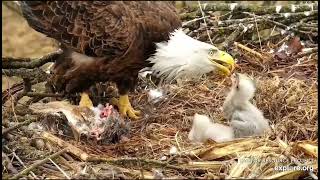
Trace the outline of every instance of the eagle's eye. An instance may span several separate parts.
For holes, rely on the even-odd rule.
[[[209,51],[209,55],[212,56],[213,56],[215,52],[216,51],[212,49]]]

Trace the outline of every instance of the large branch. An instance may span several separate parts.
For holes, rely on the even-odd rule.
[[[37,82],[42,82],[47,80],[49,75],[42,70],[38,68],[32,69],[28,69],[22,68],[20,69],[3,69],[2,71],[2,75],[9,76],[16,76],[20,77],[24,79],[37,80]]]
[[[257,14],[265,14],[284,13],[289,13],[300,12],[318,10],[318,3],[304,4],[297,5],[291,4],[284,5],[280,6],[264,6],[252,4],[236,3],[222,3],[211,2],[207,3],[202,3],[202,9],[204,12],[213,11],[226,11],[241,12],[245,11],[250,12],[254,12]],[[193,12],[192,15],[201,15],[201,11],[199,10],[199,6],[196,4],[189,6],[189,12]],[[181,17],[184,18],[189,17],[185,15]]]
[[[257,22],[258,23],[262,23],[267,20],[272,20],[286,24],[297,22],[305,18],[310,17],[317,17],[318,15],[318,11],[311,11],[307,13],[303,12],[295,13],[282,13],[270,15],[271,14],[260,16],[247,18],[237,19],[231,19],[219,21],[211,19],[208,19],[208,25],[219,26],[219,27],[224,26],[228,26],[237,24],[242,23],[253,23]]]
[[[13,97],[14,103],[15,104],[23,97],[27,95],[31,90],[31,86],[35,84],[43,82],[48,80],[49,76],[49,75],[39,68],[31,69],[19,68],[21,69],[2,69],[2,75],[9,76],[15,76],[19,77],[23,79],[23,83],[19,83],[15,84],[2,92],[2,104],[3,104],[11,97]]]
[[[243,26],[239,26],[238,29],[235,30],[230,36],[226,38],[226,40],[218,45],[216,46],[220,49],[225,49],[235,41],[244,33],[245,33]]]
[[[257,17],[261,18],[267,22],[268,23],[272,23],[270,24],[276,25],[281,28],[285,30],[291,31],[301,35],[303,36],[308,35],[314,35],[312,36],[318,35],[312,32],[304,31],[294,28],[293,28],[290,26],[288,26],[282,23],[269,19],[267,19],[261,16],[257,16]],[[250,13],[244,12],[242,12],[251,16],[256,16],[256,15]]]
[[[39,67],[49,62],[53,62],[62,54],[62,50],[57,50],[59,51],[54,52],[36,59],[26,58],[20,58],[6,57],[2,57],[2,68],[5,69],[14,69],[25,68],[30,69],[34,68]]]

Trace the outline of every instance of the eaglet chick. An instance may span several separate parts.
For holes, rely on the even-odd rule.
[[[268,119],[265,118],[260,110],[249,101],[254,97],[254,95],[256,90],[256,86],[254,81],[246,75],[238,73],[235,73],[232,77],[232,85],[231,90],[227,96],[223,105],[223,112],[226,119],[230,120],[230,124],[234,131],[234,137],[239,138],[249,136],[257,136],[261,135],[266,131],[270,130]]]
[[[201,115],[196,113],[193,118],[193,124],[188,136],[189,140],[194,141],[192,142],[202,143],[208,140],[209,139],[213,140],[217,142],[221,142],[230,141],[234,139],[233,130],[231,127],[221,124],[212,122],[209,117],[205,115]]]
[[[230,126],[222,125],[224,124],[214,123],[207,115],[200,115],[196,113],[193,118],[193,124],[188,136],[189,140],[199,143],[203,143],[209,139],[213,140],[216,142],[224,142],[233,140],[236,138],[240,138],[249,136],[253,136],[262,135],[266,131],[270,131],[268,120],[264,117],[262,112],[250,102],[254,95],[256,89],[254,81],[248,77],[242,74],[237,73],[232,76],[232,85],[231,90],[227,96],[225,101],[223,105],[223,112],[226,119],[230,120]]]

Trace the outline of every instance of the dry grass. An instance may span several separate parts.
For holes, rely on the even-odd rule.
[[[201,79],[201,83],[187,82],[182,86],[168,85],[164,88],[168,91],[165,99],[155,104],[148,102],[148,90],[141,90],[132,96],[133,104],[144,112],[144,118],[133,122],[132,133],[128,141],[111,145],[99,145],[92,143],[84,143],[78,144],[73,140],[65,140],[86,153],[106,157],[113,157],[116,161],[127,157],[145,159],[160,160],[166,157],[166,161],[181,168],[189,168],[189,172],[173,169],[162,169],[165,177],[175,178],[190,177],[218,177],[222,178],[233,177],[280,178],[278,177],[288,178],[306,175],[304,171],[294,171],[276,172],[274,168],[287,165],[298,166],[291,163],[292,159],[304,160],[313,159],[307,163],[316,170],[316,157],[311,149],[307,148],[308,143],[315,147],[318,139],[317,134],[317,83],[312,77],[307,81],[291,77],[287,79],[277,76],[268,76],[266,72],[263,76],[256,76],[258,89],[254,102],[264,113],[267,118],[271,121],[273,132],[272,136],[266,137],[238,140],[233,142],[217,144],[211,141],[202,146],[191,144],[187,138],[187,134],[191,127],[191,118],[196,112],[210,115],[213,119],[222,123],[227,123],[223,117],[220,109],[231,82],[227,79],[211,76]],[[151,162],[150,168],[141,165],[141,168],[137,162],[130,165],[123,165],[126,169],[137,170],[142,169],[146,170],[147,177],[153,177],[153,173],[149,169],[154,166]],[[246,72],[250,65],[240,65],[241,72]],[[139,171],[132,174],[128,173],[127,177],[140,176]],[[178,148],[176,154],[169,154],[172,147]],[[203,171],[193,171],[196,167]],[[97,168],[96,166],[91,164],[92,168]],[[245,160],[249,162],[243,164]],[[122,168],[121,172],[126,171]]]
[[[317,173],[317,155],[314,151],[318,140],[317,87],[317,55],[312,55],[310,59],[304,58],[298,66],[296,61],[278,62],[268,58],[263,62],[243,51],[237,50],[240,55],[238,71],[251,75],[256,79],[258,90],[253,101],[264,113],[267,118],[271,121],[273,134],[268,137],[242,139],[231,142],[218,144],[213,142],[209,142],[203,145],[192,145],[187,138],[187,134],[191,127],[191,117],[196,113],[207,114],[216,121],[223,123],[228,123],[223,117],[220,109],[231,82],[228,78],[209,75],[198,82],[186,82],[182,86],[168,85],[162,88],[166,90],[166,98],[155,104],[148,102],[148,89],[141,88],[131,96],[133,106],[143,111],[145,117],[137,121],[132,122],[132,134],[128,141],[120,143],[108,145],[87,144],[83,143],[78,144],[73,140],[63,140],[74,147],[77,147],[85,153],[115,158],[107,164],[92,162],[82,162],[76,157],[65,154],[55,161],[65,172],[73,177],[95,178],[99,177],[132,178],[136,177],[153,178],[157,169],[161,170],[164,177],[171,178],[229,178],[233,177],[252,178],[288,178],[306,175],[307,171],[273,171],[276,166],[292,164],[292,159],[312,159],[311,164]],[[53,50],[52,45],[43,37],[29,28],[17,16],[15,21],[10,12],[3,7],[3,51],[6,56],[38,56]],[[28,167],[37,159],[42,159],[60,148],[53,143],[47,143],[47,147],[40,150],[32,146],[30,139],[31,135],[19,130],[11,133],[11,137],[5,146],[15,151]],[[51,178],[66,178],[61,171],[52,164],[48,163],[33,170],[38,177],[45,176]],[[39,40],[43,43],[39,49],[30,47],[25,45]],[[129,163],[126,157],[148,160],[156,160],[156,162],[133,161]],[[244,157],[252,155],[251,162],[243,163]],[[260,47],[255,49],[264,55],[269,51],[266,47],[260,52]],[[18,31],[12,36],[8,35],[12,28]],[[18,171],[25,169],[20,165],[14,164]],[[175,153],[169,154],[172,147],[178,148]],[[120,160],[125,159],[122,164],[112,164]],[[85,168],[88,175],[79,173]],[[176,167],[165,167],[165,163],[168,163]],[[141,81],[139,85],[144,86],[149,85]],[[23,27],[16,28],[17,24],[23,24]],[[12,39],[23,39],[21,43]],[[8,175],[5,169],[2,175]],[[256,158],[261,161],[252,161]],[[2,83],[7,84],[3,78]]]

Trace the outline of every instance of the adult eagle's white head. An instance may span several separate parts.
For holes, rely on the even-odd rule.
[[[153,63],[152,70],[157,76],[162,78],[166,81],[171,81],[178,78],[195,78],[207,73],[217,70],[224,75],[230,75],[234,69],[235,65],[235,62],[231,55],[225,52],[220,50],[214,46],[210,44],[199,41],[190,37],[183,32],[181,28],[171,33],[170,39],[166,42],[157,43],[156,53],[147,60]]]

